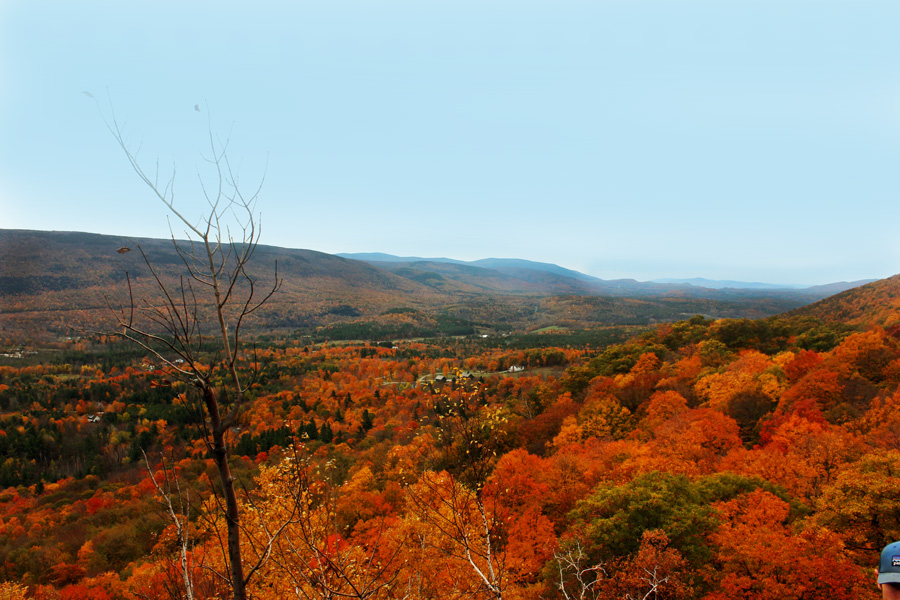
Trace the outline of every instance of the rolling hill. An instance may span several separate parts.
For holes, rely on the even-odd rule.
[[[878,325],[884,327],[892,327],[900,325],[900,274],[867,284],[860,287],[844,291],[810,305],[791,311],[790,315],[814,317],[827,322],[837,322],[853,325]]]
[[[711,280],[702,278],[684,279],[663,279],[645,282],[628,279],[605,280],[553,264],[519,259],[489,258],[472,261],[464,261],[448,258],[402,257],[377,252],[373,253],[341,253],[337,256],[363,261],[410,278],[437,279],[435,275],[462,281],[467,281],[467,274],[475,278],[485,279],[489,276],[481,272],[461,269],[465,266],[486,269],[505,276],[500,285],[504,290],[530,293],[534,291],[634,297],[670,297],[679,296],[700,298],[769,297],[789,298],[802,303],[812,302],[828,296],[872,281],[840,282],[817,286],[781,285],[774,284]]]
[[[259,245],[249,273],[258,279],[260,289],[272,283],[276,268],[282,288],[248,324],[257,331],[298,332],[333,337],[393,337],[536,329],[549,326],[586,327],[606,325],[643,325],[701,314],[711,317],[763,317],[787,311],[822,298],[825,294],[798,290],[716,290],[683,284],[642,283],[631,280],[605,281],[546,263],[509,259],[487,259],[470,263],[448,259],[430,260],[387,259],[362,261],[313,251]],[[53,339],[84,330],[109,330],[113,323],[110,308],[129,307],[129,280],[136,299],[159,306],[160,291],[142,257],[141,250],[170,289],[186,271],[170,240],[128,238],[85,233],[14,230],[0,230],[0,337],[7,339]]]

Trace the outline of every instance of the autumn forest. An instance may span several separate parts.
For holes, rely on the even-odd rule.
[[[900,245],[897,241],[899,2],[798,2],[115,2],[0,2],[0,43],[3,47],[0,186],[0,600],[880,600],[900,598]]]
[[[506,338],[475,335],[414,340],[319,342],[287,335],[243,346],[235,367],[247,384],[241,413],[225,434],[235,486],[248,598],[613,598],[726,599],[876,598],[871,572],[881,546],[900,537],[900,321],[885,289],[899,285],[892,277],[784,315],[759,320],[694,318],[631,330],[625,341],[606,345],[563,343],[566,336],[536,333],[523,347],[511,348]],[[0,597],[72,600],[84,598],[230,598],[226,511],[198,392],[167,365],[135,345],[95,334],[44,345],[33,355],[4,359],[0,380]],[[199,355],[212,362],[222,355],[213,344]]]

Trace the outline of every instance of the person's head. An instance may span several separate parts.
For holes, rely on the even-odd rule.
[[[879,584],[879,588],[881,589],[882,593],[882,600],[900,600],[900,583],[892,582],[888,582],[890,583]]]
[[[877,582],[882,592],[882,597],[886,600],[900,600],[900,542],[894,542],[886,546],[882,551],[879,564],[877,578]]]

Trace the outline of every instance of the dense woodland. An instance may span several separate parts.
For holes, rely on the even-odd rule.
[[[752,321],[695,318],[652,328],[614,345],[564,344],[565,336],[533,334],[517,347],[478,336],[417,342],[315,344],[308,340],[280,339],[246,347],[239,364],[252,383],[240,421],[229,433],[233,471],[239,482],[244,548],[252,598],[473,598],[860,599],[877,597],[871,572],[881,547],[900,536],[900,332],[895,314],[871,326],[797,316]],[[140,351],[99,338],[69,340],[33,365],[26,359],[6,359],[0,371],[0,577],[0,597],[71,600],[85,598],[227,598],[217,478],[205,445],[195,392]]]

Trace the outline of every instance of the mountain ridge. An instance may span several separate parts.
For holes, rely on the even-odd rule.
[[[794,290],[715,290],[683,284],[640,283],[633,280],[600,280],[547,263],[534,263],[517,259],[483,259],[478,265],[459,261],[362,261],[315,251],[259,245],[248,272],[258,279],[260,290],[272,281],[276,263],[283,288],[247,323],[258,331],[329,332],[339,324],[366,324],[367,335],[423,335],[427,332],[455,332],[529,330],[551,326],[582,327],[646,325],[701,314],[708,317],[760,318],[784,312],[821,299],[822,295]],[[111,307],[128,307],[130,282],[136,297],[158,302],[161,294],[136,247],[142,250],[166,284],[176,286],[185,268],[169,239],[135,238],[90,233],[0,229],[0,337],[11,339],[34,335],[67,336],[76,328],[110,331]]]
[[[872,282],[859,287],[843,291],[825,298],[815,303],[790,311],[787,315],[794,316],[811,317],[828,322],[835,322],[859,326],[869,326],[873,325],[889,328],[900,326],[900,274]]]
[[[766,290],[812,290],[835,293],[870,283],[877,280],[867,279],[848,282],[844,281],[810,285],[794,284],[779,284],[759,282],[748,282],[733,280],[718,280],[699,277],[689,278],[661,278],[644,281],[628,278],[607,280],[550,263],[513,258],[487,258],[469,261],[444,257],[403,257],[380,252],[367,252],[365,253],[337,253],[336,256],[373,263],[442,263],[480,266],[506,272],[528,269],[538,271],[544,271],[570,277],[581,281],[607,284],[615,282],[628,285],[641,284],[667,284],[684,285],[709,289]]]

